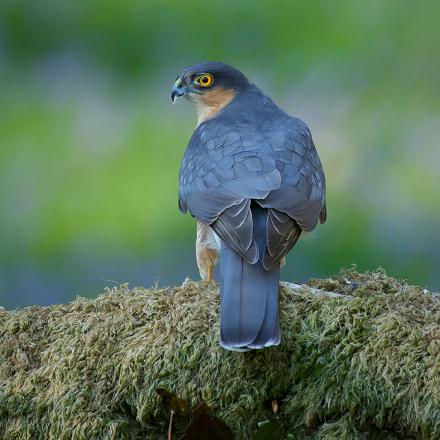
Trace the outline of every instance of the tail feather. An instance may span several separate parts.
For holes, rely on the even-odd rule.
[[[254,206],[252,210],[254,226],[253,234],[259,248],[260,259],[254,264],[248,263],[222,241],[221,248],[221,344],[224,348],[242,351],[252,348],[262,348],[279,344],[280,340],[280,335],[278,313],[279,285],[279,266],[269,270],[265,269],[262,263],[264,253],[266,248],[266,232],[267,210]]]
[[[266,297],[267,299],[265,320],[256,339],[253,343],[248,345],[248,348],[257,349],[279,344],[281,339],[280,334],[278,311],[279,305],[279,268],[275,269],[271,270],[276,272],[276,280],[274,284],[276,284],[276,289],[272,288],[267,289]]]

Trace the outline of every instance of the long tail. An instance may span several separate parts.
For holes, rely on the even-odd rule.
[[[253,264],[249,264],[222,241],[221,249],[221,344],[225,349],[242,351],[267,347],[280,344],[280,335],[278,311],[279,305],[279,265],[270,270],[263,268],[262,261],[266,246],[266,236],[267,210],[257,206],[252,206],[253,222],[253,234],[259,248],[260,254],[259,262]]]

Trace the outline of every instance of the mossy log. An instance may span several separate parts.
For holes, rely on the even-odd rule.
[[[281,290],[281,309],[282,343],[279,347],[243,353],[226,351],[219,346],[218,286],[212,283],[186,281],[182,286],[172,288],[130,289],[126,286],[111,289],[94,300],[78,298],[70,304],[28,308],[14,311],[0,310],[0,438],[5,440],[166,439],[169,421],[156,389],[163,388],[195,405],[202,398],[215,415],[225,421],[239,439],[255,439],[259,421],[271,420],[281,426],[280,439],[440,439],[440,300],[435,294],[386,276],[383,271],[363,274],[348,269],[334,279],[312,280],[305,286],[285,285]],[[267,403],[276,400],[277,413]]]

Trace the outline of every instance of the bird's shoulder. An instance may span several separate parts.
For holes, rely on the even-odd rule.
[[[234,143],[241,146],[244,151],[248,145],[256,145],[264,143],[272,143],[274,153],[284,148],[292,148],[296,143],[306,148],[313,148],[313,144],[311,132],[307,124],[299,118],[288,114],[275,103],[257,87],[253,87],[249,92],[239,96],[212,118],[197,126],[188,143],[188,149],[197,152],[204,148],[210,149],[210,147]]]
[[[304,121],[296,117],[289,115],[277,106],[272,100],[256,88],[249,94],[245,95],[234,101],[213,118],[205,121],[196,128],[189,141],[183,159],[180,174],[180,184],[184,184],[186,180],[203,175],[210,169],[217,166],[219,171],[224,171],[226,178],[231,178],[237,175],[233,172],[242,169],[262,166],[265,169],[275,168],[289,180],[303,168],[310,168],[321,174],[322,168],[312,137],[310,129]]]

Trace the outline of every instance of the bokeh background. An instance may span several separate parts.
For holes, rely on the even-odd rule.
[[[0,5],[0,304],[8,308],[68,301],[77,295],[94,296],[108,286],[127,282],[131,285],[170,285],[182,282],[186,276],[197,277],[194,249],[194,220],[177,212],[177,178],[180,161],[195,124],[195,112],[188,101],[171,106],[168,91],[181,68],[202,60],[221,60],[236,65],[285,109],[309,123],[326,172],[328,183],[328,222],[304,239],[291,253],[282,277],[287,280],[303,281],[310,277],[329,276],[354,263],[362,270],[384,267],[388,273],[436,290],[440,284],[440,30],[439,2],[322,0],[311,1],[167,1],[41,0],[37,1],[1,0]]]

